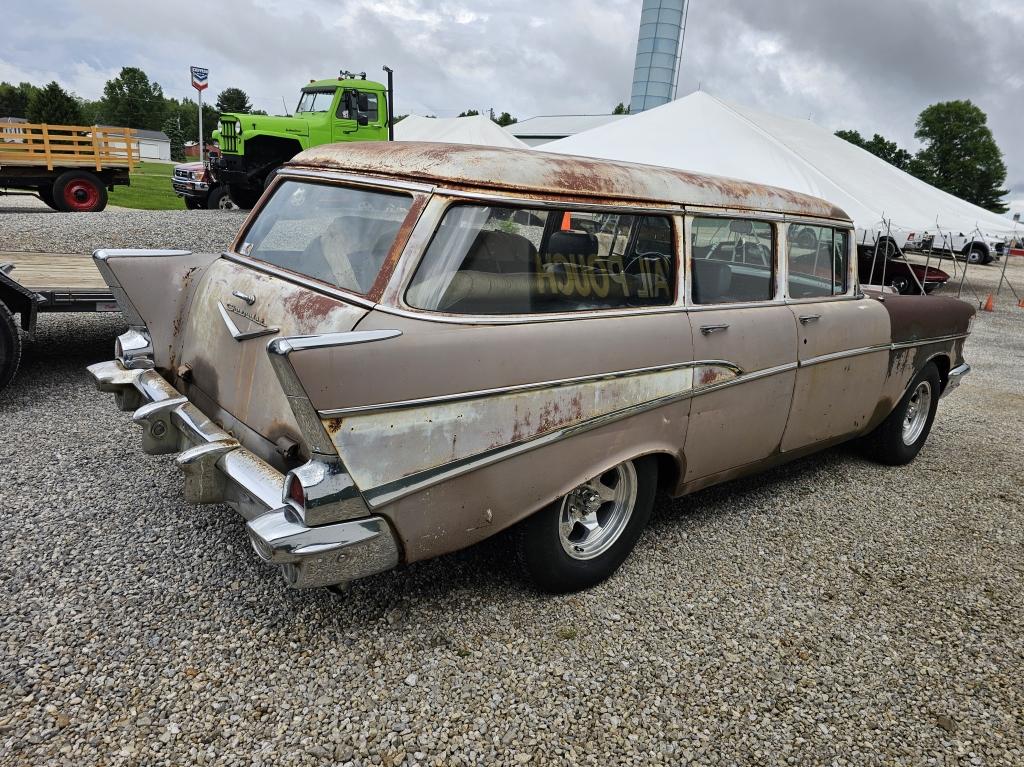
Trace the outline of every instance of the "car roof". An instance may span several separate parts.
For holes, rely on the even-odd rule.
[[[850,221],[844,211],[826,200],[786,189],[723,177],[635,163],[587,158],[526,149],[425,142],[377,142],[363,141],[319,145],[295,155],[289,166],[375,175],[429,183],[519,193],[538,193],[607,202],[623,201],[741,209]]]

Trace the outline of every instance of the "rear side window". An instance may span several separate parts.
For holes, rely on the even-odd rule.
[[[793,298],[825,297],[845,294],[847,290],[849,257],[848,232],[827,227],[813,226],[801,224],[791,224],[788,229],[787,259],[788,265],[788,295]]]
[[[411,306],[425,310],[467,314],[530,314],[669,305],[674,301],[676,258],[672,223],[670,217],[458,204],[450,208],[441,223],[405,296]]]
[[[242,254],[362,295],[370,291],[409,211],[413,200],[407,195],[332,185],[308,183],[288,180],[281,184],[250,227],[240,248]]]
[[[693,219],[691,230],[691,249],[692,255],[691,288],[695,304],[723,304],[771,300],[774,295],[774,237],[772,225],[767,222],[736,218],[698,217]]]

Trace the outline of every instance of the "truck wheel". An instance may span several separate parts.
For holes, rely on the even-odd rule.
[[[650,517],[656,488],[656,462],[652,457],[626,461],[580,485],[565,496],[520,523],[513,532],[518,560],[525,574],[538,589],[553,593],[564,593],[586,589],[599,583],[615,572],[635,546]]]
[[[58,210],[65,212],[95,212],[102,211],[106,206],[108,197],[106,187],[100,179],[91,173],[76,170],[66,172],[57,178],[53,187],[54,202]]]
[[[231,198],[239,208],[246,209],[251,209],[258,201],[261,195],[262,191],[231,185],[228,190],[229,194]]]
[[[934,363],[929,362],[917,375],[892,413],[872,432],[862,439],[862,446],[867,456],[880,463],[888,465],[904,465],[913,460],[921,449],[929,434],[935,415],[941,390],[940,376]]]
[[[989,261],[985,252],[984,249],[974,244],[967,252],[966,257],[967,263],[978,264],[987,264]]]
[[[38,188],[38,198],[42,201],[49,207],[54,210],[59,210],[55,202],[53,194],[53,185],[46,186]]]
[[[5,304],[0,303],[0,392],[12,381],[19,366],[21,355],[21,339],[13,316]]]
[[[218,186],[211,191],[207,199],[206,207],[209,209],[218,209],[222,210],[237,209],[239,206],[235,204],[228,192],[227,188],[223,186]]]

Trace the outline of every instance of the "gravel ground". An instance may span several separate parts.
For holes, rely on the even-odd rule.
[[[0,210],[0,250],[38,252],[75,252],[90,253],[97,248],[181,248],[201,252],[218,252],[228,247],[241,226],[247,212],[238,210],[153,211],[110,208],[100,213],[56,213],[34,198],[25,198]]]
[[[500,541],[358,582],[346,593],[288,591],[276,571],[256,561],[237,517],[225,507],[186,507],[172,458],[144,456],[131,419],[87,383],[84,365],[107,358],[120,321],[111,316],[45,316],[16,383],[0,402],[0,503],[8,518],[0,529],[0,763],[22,765],[592,764],[1017,765],[1024,763],[1024,505],[1019,448],[1024,418],[1024,311],[1002,299],[996,313],[980,315],[967,354],[976,371],[942,404],[929,442],[912,466],[880,468],[846,447],[676,501],[662,500],[637,551],[612,580],[586,593],[555,598],[534,594],[515,578]],[[990,267],[973,279],[984,291],[999,275]]]

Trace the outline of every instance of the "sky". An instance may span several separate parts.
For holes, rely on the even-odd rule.
[[[291,0],[223,0],[219,2],[128,0],[42,0],[33,4],[17,3],[5,12],[0,31],[0,80],[41,84],[54,79],[84,98],[99,98],[104,82],[125,65],[142,67],[172,97],[190,96],[188,65],[209,67],[211,95],[231,85],[244,89],[256,107],[275,114],[294,107],[301,84],[346,69],[382,78],[385,63],[396,71],[396,112],[454,116],[466,109],[508,111],[521,119],[542,114],[598,114],[629,100],[641,1],[637,0]],[[806,117],[830,129],[852,128],[867,136],[877,132],[915,151],[914,122],[921,109],[938,101],[969,98],[989,115],[989,124],[1005,156],[1012,208],[1024,212],[1024,0],[691,0],[680,74],[679,96],[700,88],[722,98],[791,117]]]

